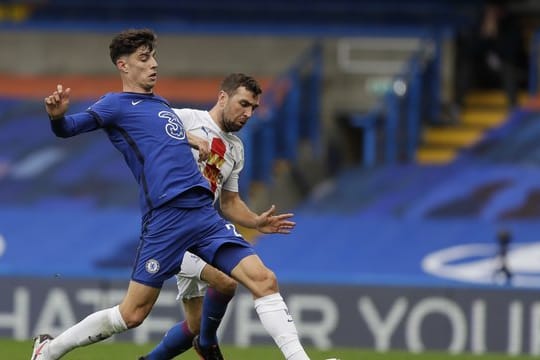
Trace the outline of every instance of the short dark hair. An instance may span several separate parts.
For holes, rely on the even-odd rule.
[[[155,48],[157,37],[153,31],[148,29],[128,29],[116,35],[112,40],[109,47],[110,51],[110,58],[115,65],[117,60],[124,55],[129,55],[135,52],[141,46],[147,47],[151,51]]]
[[[255,95],[259,95],[263,92],[258,82],[252,77],[248,75],[241,73],[232,73],[226,77],[222,82],[221,86],[221,90],[225,92],[230,95],[236,91],[240,87],[244,87]]]

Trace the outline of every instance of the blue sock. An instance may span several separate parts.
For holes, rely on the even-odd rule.
[[[228,304],[233,296],[224,294],[219,292],[214,289],[209,287],[203,301],[203,307],[201,319],[201,326],[199,338],[200,345],[206,347],[218,343],[217,336],[217,330],[226,311]]]
[[[161,341],[146,357],[147,360],[169,360],[191,348],[194,335],[189,329],[185,320],[176,324],[168,330],[164,337]]]

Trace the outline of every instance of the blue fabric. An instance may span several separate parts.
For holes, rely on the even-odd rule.
[[[136,261],[133,271],[132,280],[154,287],[161,287],[163,282],[179,272],[182,259],[185,251],[189,250],[203,259],[208,263],[213,263],[215,254],[222,245],[232,243],[238,245],[233,252],[238,251],[245,254],[242,248],[251,249],[251,245],[241,237],[237,235],[232,225],[221,218],[213,206],[210,198],[205,205],[199,208],[181,208],[167,204],[150,212],[144,220],[141,240],[137,252]],[[228,272],[230,267],[235,267],[235,256],[217,267]]]
[[[225,313],[232,296],[221,293],[212,288],[209,287],[203,301],[203,308],[201,318],[201,330],[199,338],[200,346],[207,347],[211,345],[218,344],[217,333],[218,328]]]
[[[63,119],[52,120],[54,133],[59,136],[68,137],[101,128],[105,130],[111,142],[121,153],[139,185],[139,201],[142,214],[146,214],[149,210],[157,208],[193,187],[208,188],[208,196],[213,196],[208,183],[201,174],[194,159],[181,121],[171,109],[166,100],[153,94],[124,93],[108,93],[88,108],[86,112],[69,115]]]
[[[169,329],[161,341],[145,358],[147,360],[169,360],[191,348],[194,335],[189,329],[185,320],[176,324]]]
[[[406,285],[470,285],[464,281],[456,281],[426,272],[422,265],[427,256],[459,246],[468,249],[463,258],[453,259],[447,268],[473,265],[489,259],[487,255],[468,250],[478,244],[488,248],[492,257],[497,255],[497,232],[504,227],[514,235],[508,254],[519,253],[521,248],[537,244],[540,231],[540,170],[538,166],[540,157],[540,113],[524,113],[510,119],[506,125],[492,132],[478,145],[462,154],[460,160],[445,166],[419,166],[411,163],[365,169],[360,167],[341,172],[319,192],[294,210],[297,226],[289,236],[269,235],[257,241],[257,252],[266,265],[277,274],[281,283],[308,283]],[[51,136],[48,121],[44,121],[43,103],[34,101],[4,102],[0,101],[4,116],[0,124],[0,274],[11,276],[79,277],[124,279],[130,276],[140,237],[141,217],[137,207],[137,191],[132,174],[106,136],[87,134],[60,141]],[[529,266],[520,258],[513,261],[514,277],[538,275],[537,268]],[[74,102],[70,105],[71,111],[85,113],[91,104]],[[221,257],[227,259],[229,246],[218,249],[213,262],[218,264]],[[90,124],[100,123],[89,115]],[[522,252],[534,255],[533,248]]]

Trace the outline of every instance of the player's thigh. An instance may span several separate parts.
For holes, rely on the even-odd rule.
[[[203,297],[206,293],[208,287],[207,283],[197,278],[191,278],[177,275],[177,283],[178,291],[177,300],[184,300],[197,297]]]
[[[205,295],[208,284],[201,279],[201,274],[203,270],[207,265],[201,258],[191,253],[186,251],[181,264],[180,272],[176,275],[178,291],[177,299],[182,300],[197,297],[202,297]]]
[[[206,264],[207,263],[198,256],[194,254],[187,250],[184,254],[178,275],[179,276],[186,278],[201,279],[201,273]]]

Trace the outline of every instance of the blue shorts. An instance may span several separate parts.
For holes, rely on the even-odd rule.
[[[175,275],[179,272],[181,263],[186,249],[190,251],[229,275],[238,262],[247,256],[255,254],[252,246],[237,233],[234,225],[224,220],[211,204],[198,208],[184,208],[166,204],[153,210],[147,214],[143,220],[143,225],[141,237],[131,278],[133,281],[157,288],[161,288],[164,281]]]

